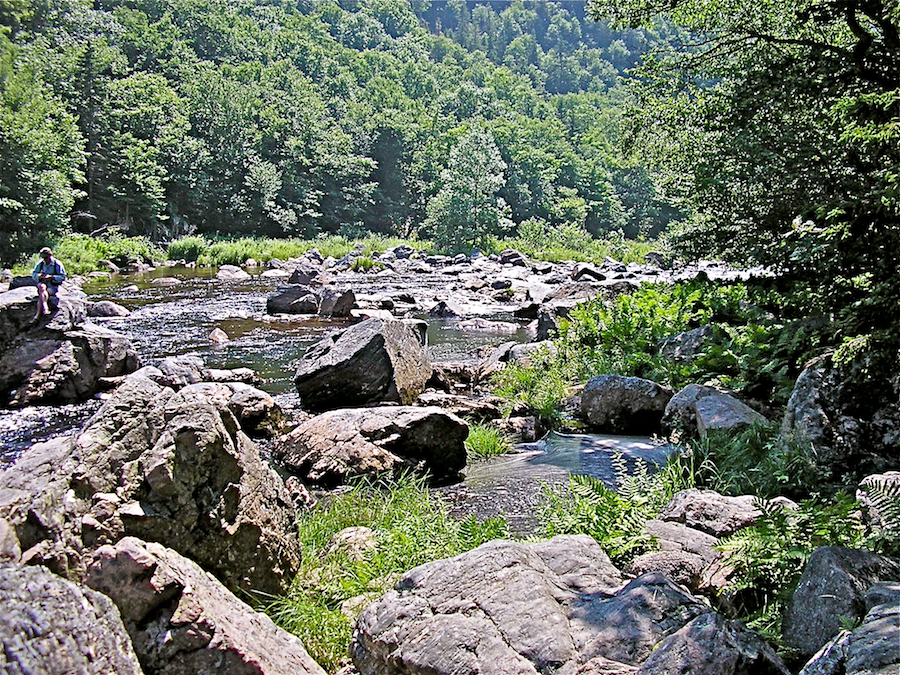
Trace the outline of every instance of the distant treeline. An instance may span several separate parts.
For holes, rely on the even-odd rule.
[[[596,236],[619,229],[628,237],[657,234],[677,212],[657,195],[652,177],[640,160],[619,150],[624,94],[620,81],[650,45],[672,39],[668,25],[617,32],[585,15],[583,3],[532,0],[509,2],[362,0],[334,2],[271,0],[0,0],[0,236],[6,264],[34,245],[69,229],[89,233],[109,228],[166,241],[188,233],[310,237],[321,233],[441,236],[451,244],[460,228],[478,233],[462,244],[476,243],[489,235],[512,236],[521,222],[583,227]]]

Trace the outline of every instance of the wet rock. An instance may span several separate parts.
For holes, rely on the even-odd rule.
[[[531,545],[497,539],[460,556],[419,566],[403,575],[395,588],[361,613],[354,632],[350,653],[361,675],[385,672],[408,673],[423,672],[423,667],[433,674],[469,672],[535,673],[578,661],[584,650],[579,650],[596,633],[590,611],[603,605],[621,584],[621,577],[595,541],[585,536],[571,536]]]
[[[182,283],[179,279],[172,277],[160,277],[151,279],[149,283],[154,286],[163,287],[170,287],[179,285]]]
[[[321,273],[322,269],[319,265],[307,260],[301,260],[291,273],[288,282],[292,284],[297,284],[306,286],[314,282]]]
[[[274,314],[317,314],[319,310],[319,297],[313,290],[306,286],[297,286],[293,287],[279,288],[275,295],[267,299],[266,308],[267,313]]]
[[[440,318],[455,318],[459,316],[463,310],[459,307],[445,301],[440,301],[428,311],[429,316]]]
[[[308,350],[301,360],[294,380],[306,410],[317,411],[380,402],[398,402],[409,405],[421,393],[432,372],[431,364],[415,330],[402,322],[369,319],[321,340]]]
[[[100,389],[100,378],[118,376],[134,371],[138,366],[138,358],[130,342],[124,336],[99,326],[85,325],[79,329],[67,330],[63,333],[47,330],[22,335],[5,349],[0,358],[0,395],[6,405],[19,406],[43,403],[74,402],[90,398]]]
[[[219,345],[227,343],[230,339],[227,334],[223,330],[219,328],[214,328],[210,333],[208,337],[210,341],[214,343]]]
[[[666,405],[672,397],[672,392],[668,388],[646,379],[613,375],[599,375],[588,380],[581,397],[581,412],[584,419],[595,429],[602,432],[620,434],[634,433],[644,435],[650,435],[659,431],[661,418]]]
[[[575,281],[588,280],[603,281],[608,277],[593,265],[588,263],[577,263],[572,271],[571,278]]]
[[[37,567],[23,567],[11,564],[0,564],[0,602],[4,610],[0,614],[0,670],[11,675],[30,673],[49,675],[89,674],[94,675],[141,675],[142,671],[119,614],[111,600],[102,594],[76,585]]]
[[[356,297],[352,289],[347,288],[325,287],[319,292],[319,307],[318,312],[321,316],[342,317],[349,317],[352,309],[356,308]]]
[[[638,670],[639,675],[680,675],[684,673],[695,675],[791,675],[789,671],[772,648],[761,639],[759,635],[737,622],[731,621],[711,611],[694,619],[682,628],[662,640]]]
[[[291,472],[312,483],[333,486],[352,476],[413,468],[428,473],[438,480],[456,476],[465,465],[466,456],[464,442],[468,434],[468,425],[456,416],[435,407],[391,406],[387,407],[334,410],[312,418],[276,441],[273,454]]]
[[[789,607],[784,624],[784,640],[804,657],[809,658],[840,631],[842,617],[846,620],[860,620],[865,614],[865,593],[875,583],[883,581],[900,581],[900,563],[870,552],[833,546],[817,548],[808,560]]]
[[[514,249],[506,249],[500,253],[499,262],[504,265],[510,264],[509,265],[525,267],[528,265],[527,258],[518,251]]]
[[[474,318],[464,320],[459,322],[458,329],[469,332],[476,332],[497,334],[504,335],[513,335],[518,331],[519,327],[517,324],[509,322],[492,321],[481,318]]]
[[[87,577],[87,584],[111,598],[118,606],[139,658],[147,672],[186,675],[226,670],[233,675],[281,675],[289,673],[322,675],[326,672],[312,660],[299,639],[276,626],[268,616],[254,611],[192,561],[157,543],[149,543],[127,536],[115,544],[100,547],[91,557]]]
[[[711,326],[703,326],[698,328],[672,336],[660,341],[657,346],[657,352],[664,358],[677,364],[691,364],[701,352],[713,336],[714,332]]]
[[[176,393],[145,378],[127,378],[73,440],[66,438],[31,446],[14,465],[0,475],[0,516],[13,525],[23,548],[23,561],[44,564],[57,572],[78,580],[84,575],[86,554],[98,547],[130,534],[150,541],[162,541],[212,571],[230,588],[263,593],[283,593],[299,564],[293,505],[281,478],[266,464],[227,406],[227,401],[210,395],[203,385],[191,385]]]
[[[216,274],[216,278],[221,281],[243,281],[251,279],[251,275],[244,270],[237,266],[231,265],[220,265]]]
[[[111,301],[104,300],[89,304],[87,308],[87,315],[90,317],[122,317],[130,315],[130,311],[123,306]]]

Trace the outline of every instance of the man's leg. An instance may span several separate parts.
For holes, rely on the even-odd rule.
[[[37,287],[38,291],[37,310],[34,319],[36,320],[42,316],[49,313],[48,302],[49,293],[46,284],[40,283]]]

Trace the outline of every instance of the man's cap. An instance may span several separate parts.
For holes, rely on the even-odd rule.
[[[51,255],[52,253],[51,249],[48,247],[44,247],[39,250],[40,255]]]

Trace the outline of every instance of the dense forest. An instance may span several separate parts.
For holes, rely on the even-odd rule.
[[[68,228],[91,233],[110,227],[164,241],[189,233],[310,237],[321,233],[418,235],[463,246],[479,244],[488,235],[514,233],[518,224],[531,220],[585,227],[594,235],[620,229],[629,237],[657,234],[676,213],[671,204],[661,199],[643,163],[618,145],[623,99],[622,78],[651,46],[669,40],[666,23],[617,31],[585,14],[584,3],[423,1],[150,0],[46,1],[0,1],[0,156],[0,215],[5,263],[43,238]],[[475,224],[464,215],[475,209]]]
[[[601,236],[653,237],[665,229],[670,250],[686,258],[717,257],[774,268],[797,313],[836,318],[835,340],[892,329],[900,323],[900,223],[900,5],[884,0],[787,0],[766,4],[701,0],[615,2],[367,0],[0,0],[0,250],[5,264],[68,231],[98,233],[112,229],[165,242],[187,234],[280,237],[377,233],[430,240],[443,250],[466,250],[497,237],[528,233],[534,239],[556,227]]]

